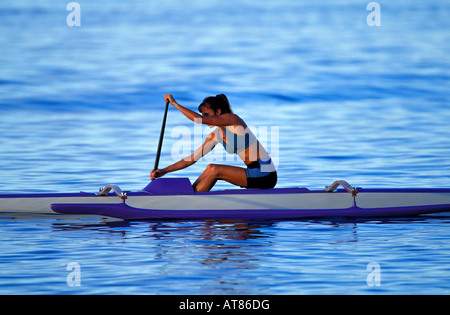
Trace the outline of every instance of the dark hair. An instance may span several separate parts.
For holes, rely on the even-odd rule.
[[[206,107],[211,109],[216,113],[220,108],[222,114],[228,113],[232,113],[229,102],[227,98],[224,94],[219,94],[215,96],[206,97],[203,101],[198,107],[198,111],[201,112],[201,107]]]

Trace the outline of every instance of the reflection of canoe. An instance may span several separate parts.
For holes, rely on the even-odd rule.
[[[280,188],[265,190],[257,190],[243,189],[203,192],[194,192],[188,178],[160,178],[153,181],[142,191],[123,194],[117,186],[109,185],[102,193],[106,196],[85,195],[81,194],[77,197],[72,198],[53,198],[51,207],[55,212],[69,214],[92,214],[127,219],[290,219],[312,217],[397,217],[450,211],[450,189],[354,189],[344,181],[336,182],[326,190],[311,190],[304,188]],[[341,184],[345,189],[334,191]],[[107,193],[113,188],[115,193]]]

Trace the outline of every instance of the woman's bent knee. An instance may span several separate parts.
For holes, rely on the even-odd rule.
[[[220,167],[218,165],[214,164],[209,164],[206,169],[207,173],[211,175],[217,176],[219,175],[219,171]]]

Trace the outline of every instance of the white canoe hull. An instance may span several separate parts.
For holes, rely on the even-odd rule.
[[[287,188],[264,190],[245,190],[241,189],[209,192],[193,192],[190,183],[181,188],[172,183],[179,184],[180,179],[166,179],[158,181],[159,187],[138,192],[130,192],[122,201],[114,192],[101,197],[92,193],[60,194],[0,195],[0,213],[29,213],[50,214],[54,213],[79,214],[90,214],[115,217],[123,219],[145,219],[226,218],[292,218],[334,216],[356,216],[360,217],[375,216],[401,216],[437,212],[450,211],[450,189],[359,189],[356,199],[345,190],[330,192],[321,190],[313,191],[303,188]]]

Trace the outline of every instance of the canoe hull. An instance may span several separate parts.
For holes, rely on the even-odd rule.
[[[50,215],[55,213],[51,208],[51,203],[85,203],[94,204],[98,203],[105,204],[109,203],[113,204],[117,203],[117,197],[113,196],[112,195],[104,198],[100,198],[94,194],[83,193],[61,194],[24,194],[4,195],[0,195],[0,213],[19,214],[39,214]]]
[[[380,217],[400,217],[450,211],[450,204],[442,205],[400,207],[378,208],[367,208],[351,207],[343,209],[241,209],[229,210],[225,209],[213,210],[169,210],[147,209],[134,208],[124,203],[117,204],[52,204],[52,208],[55,212],[67,214],[92,214],[113,217],[128,220],[141,220],[146,219],[159,220],[180,219],[178,220],[195,219],[230,219],[277,220],[328,217],[348,217],[357,218]]]
[[[70,214],[92,214],[108,216],[127,220],[144,219],[254,219],[262,220],[267,219],[290,219],[324,217],[397,217],[450,211],[450,189],[384,189],[365,190],[361,189],[356,198],[349,184],[345,182],[346,189],[331,192],[322,190],[312,191],[306,188],[287,188],[264,190],[232,190],[205,192],[194,192],[188,179],[177,178],[153,180],[144,190],[144,195],[129,194],[128,198],[115,204],[108,203],[95,205],[86,203],[70,204],[52,204],[52,209],[56,212]]]
[[[153,181],[141,191],[129,192],[125,195],[117,185],[109,185],[98,194],[84,192],[68,194],[30,194],[0,195],[0,213],[23,213],[92,215],[113,217],[123,219],[290,219],[316,217],[398,217],[450,211],[450,189],[359,189],[356,198],[348,188],[335,191],[311,190],[304,188],[281,188],[265,190],[240,189],[204,192],[194,192],[188,178],[160,178]]]

